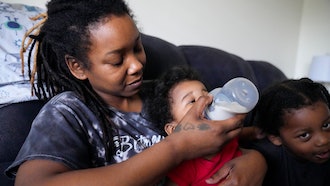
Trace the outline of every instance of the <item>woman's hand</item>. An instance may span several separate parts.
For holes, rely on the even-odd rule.
[[[263,156],[258,152],[254,150],[240,149],[243,151],[243,155],[234,159],[227,163],[215,174],[209,179],[205,181],[210,184],[214,184],[219,183],[219,186],[262,186],[263,179],[267,170],[267,165],[265,160]]]
[[[215,121],[206,119],[203,114],[206,107],[212,101],[212,97],[206,96],[201,96],[197,101],[190,110],[189,110],[181,121],[176,127],[173,133],[166,138],[166,140],[172,141],[174,150],[178,150],[178,155],[182,157],[181,161],[182,160],[190,159],[218,152],[219,150],[227,141],[232,139],[236,136],[241,132],[241,124],[245,116],[246,115],[238,115],[229,119],[220,121]]]

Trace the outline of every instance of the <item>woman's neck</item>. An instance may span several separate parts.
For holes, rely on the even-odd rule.
[[[110,105],[121,111],[126,112],[140,112],[142,111],[142,107],[143,103],[140,96],[137,94],[133,96],[128,98],[126,97],[116,97],[116,99],[111,99],[111,101],[108,101],[109,105]]]

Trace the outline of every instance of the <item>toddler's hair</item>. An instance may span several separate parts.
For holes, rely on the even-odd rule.
[[[304,107],[309,106],[319,101],[326,103],[329,107],[330,96],[328,91],[322,84],[314,82],[306,77],[301,79],[290,79],[276,84],[266,89],[261,96],[258,103],[252,112],[253,116],[253,124],[262,129],[266,134],[279,135],[279,130],[285,123],[283,116],[287,113],[289,113],[293,110],[300,109]]]

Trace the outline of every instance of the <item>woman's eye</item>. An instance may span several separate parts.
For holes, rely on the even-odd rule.
[[[113,66],[120,66],[122,63],[122,61],[114,63],[113,62]]]
[[[116,55],[111,55],[104,60],[104,63],[109,65],[116,66],[120,66],[123,62],[123,56],[118,54]]]
[[[326,130],[329,129],[330,129],[330,123],[326,123],[324,124],[323,124],[322,128]]]
[[[122,58],[119,59],[110,61],[109,64],[113,65],[114,66],[119,66],[123,64],[123,62]]]

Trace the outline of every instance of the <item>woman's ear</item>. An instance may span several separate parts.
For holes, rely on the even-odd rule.
[[[85,74],[85,70],[76,58],[68,55],[65,55],[65,60],[68,67],[72,75],[76,77],[77,79],[82,80],[86,80],[87,78],[87,76]]]
[[[177,123],[173,121],[171,123],[167,123],[164,127],[165,132],[169,135],[174,131],[178,123]]]
[[[275,145],[278,146],[282,145],[282,141],[280,137],[279,136],[271,135],[267,135],[268,139]]]

